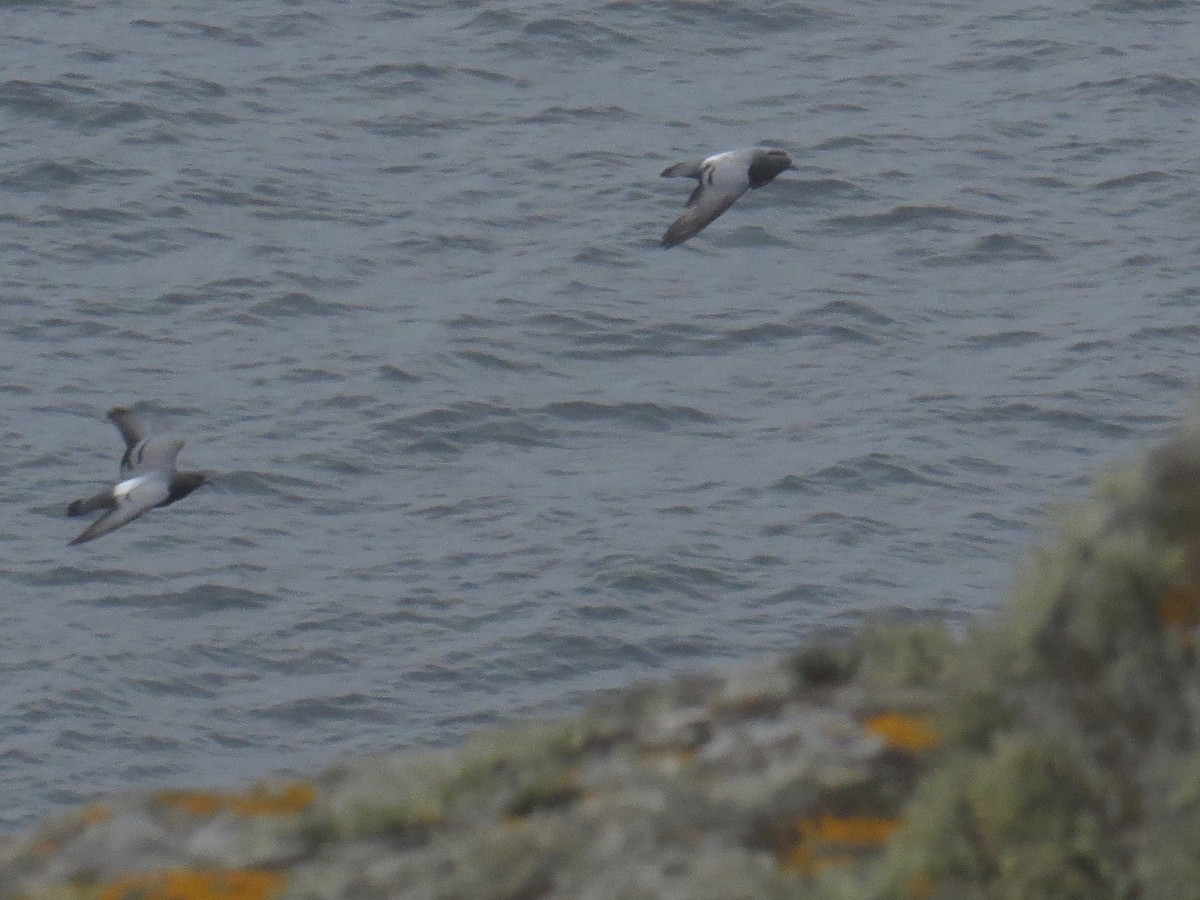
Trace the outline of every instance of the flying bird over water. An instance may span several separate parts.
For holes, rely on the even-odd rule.
[[[114,407],[108,411],[108,417],[120,431],[126,447],[120,463],[119,480],[115,485],[91,497],[76,500],[68,505],[68,516],[79,516],[102,510],[103,514],[71,541],[70,545],[82,544],[100,537],[136,519],[155,507],[166,506],[186,496],[209,481],[207,473],[196,471],[177,471],[176,459],[185,442],[181,440],[153,442],[146,440],[141,423],[128,408]]]
[[[764,186],[786,169],[795,168],[786,151],[751,147],[715,154],[698,163],[681,163],[669,167],[660,174],[664,177],[687,177],[697,179],[699,183],[687,201],[685,212],[666,231],[661,242],[663,247],[672,247],[689,239],[727,210],[746,191]]]

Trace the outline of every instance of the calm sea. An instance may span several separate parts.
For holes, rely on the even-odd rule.
[[[598,690],[785,648],[876,612],[944,615],[959,625],[996,609],[1047,505],[1080,494],[1089,474],[1163,436],[1190,402],[1200,335],[1197,6],[1189,2],[854,0],[833,3],[587,2],[8,2],[0,7],[0,701],[0,830],[11,830],[103,791],[243,781],[278,771],[314,769],[351,753],[444,744],[483,724],[574,710]],[[104,411],[133,403],[159,431],[187,438],[182,464],[217,471],[217,484],[83,548],[65,546],[82,526],[64,506],[115,476],[121,444]],[[748,196],[687,245],[665,252],[657,244],[691,187],[658,174],[668,164],[754,143],[787,148],[800,167]]]

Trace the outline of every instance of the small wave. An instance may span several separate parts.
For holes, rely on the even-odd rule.
[[[1139,77],[1136,81],[1135,91],[1139,96],[1150,97],[1167,100],[1182,100],[1190,103],[1195,101],[1200,95],[1200,80],[1160,74]]]
[[[908,229],[929,229],[941,231],[951,231],[960,228],[962,222],[971,220],[990,221],[1003,221],[1001,217],[983,214],[973,211],[945,205],[899,205],[888,211],[873,214],[834,216],[827,221],[833,226],[847,231],[864,232],[901,227]]]
[[[878,490],[889,485],[911,485],[942,486],[945,482],[943,478],[934,476],[927,468],[911,465],[905,458],[892,454],[872,452],[825,467],[811,476],[811,481],[819,485],[830,486],[843,490],[859,492]]]
[[[419,61],[410,63],[379,63],[356,71],[339,73],[333,77],[335,81],[345,82],[346,90],[360,92],[365,96],[382,100],[404,95],[425,94],[435,89],[449,77],[452,69]],[[306,79],[284,78],[285,82],[303,81]]]
[[[312,480],[275,473],[244,470],[217,473],[214,485],[219,490],[242,496],[273,496],[288,502],[304,500],[321,489],[320,483]]]
[[[38,191],[75,186],[83,183],[88,179],[80,165],[61,162],[43,162],[21,168],[10,174],[0,175],[0,185],[9,190],[20,191]]]
[[[341,315],[352,312],[357,308],[353,305],[325,299],[320,299],[306,292],[298,291],[290,291],[261,300],[249,309],[256,314],[269,317],[284,316],[318,316]]]
[[[101,582],[107,586],[126,585],[145,586],[145,574],[110,566],[98,567],[93,565],[81,566],[74,565],[62,566],[50,566],[43,570],[31,569],[19,575],[21,582],[31,586],[77,586],[82,583],[93,582]],[[54,507],[53,514],[62,515],[63,507]]]
[[[124,185],[149,175],[149,171],[138,169],[120,169],[101,166],[86,157],[66,160],[44,161],[23,166],[4,174],[0,174],[0,186],[13,191],[42,191],[74,187],[89,183],[102,183],[108,185]]]
[[[862,515],[850,515],[837,511],[828,510],[811,513],[804,521],[805,526],[819,529],[821,534],[840,545],[847,546],[855,546],[867,539],[879,536],[897,535],[903,533],[903,526]]]
[[[859,135],[840,135],[823,140],[815,146],[815,150],[821,152],[834,150],[853,149],[872,146],[875,142],[873,139]]]
[[[533,364],[505,358],[495,353],[477,350],[463,350],[456,353],[457,357],[485,368],[507,371],[519,371],[540,370],[540,366]]]
[[[226,97],[230,90],[224,85],[213,80],[179,72],[165,71],[161,78],[148,82],[147,86],[169,96],[173,102],[177,103],[180,97],[208,102],[216,98]]]
[[[378,367],[379,376],[384,380],[398,382],[407,384],[416,383],[420,381],[419,377],[404,369],[390,364],[383,364]]]
[[[1188,0],[1108,0],[1097,4],[1097,8],[1117,12],[1139,14],[1148,11],[1166,10],[1191,7],[1192,3]]]
[[[499,44],[506,49],[535,57],[546,55],[565,55],[569,58],[603,58],[616,55],[620,50],[641,43],[638,39],[614,28],[602,25],[593,19],[553,17],[547,17],[526,24],[522,29],[520,37]]]
[[[868,192],[852,182],[837,178],[819,178],[815,179],[804,179],[786,182],[788,193],[805,200],[821,200],[832,199],[843,200],[851,198],[864,198],[868,196]]]
[[[492,257],[501,252],[497,240],[476,232],[443,232],[425,234],[400,241],[395,245],[413,258],[422,258],[427,254],[432,258],[437,258],[437,254],[450,250],[455,251],[467,251]]]
[[[783,493],[796,494],[818,494],[816,487],[810,479],[795,475],[787,475],[777,481],[770,486],[771,490]]]
[[[1152,184],[1171,180],[1175,177],[1165,171],[1151,170],[1111,178],[1095,183],[1092,188],[1099,190],[1106,190],[1121,189],[1139,186],[1145,184]]]
[[[669,405],[650,402],[631,402],[610,404],[576,400],[549,404],[542,408],[543,412],[553,417],[570,421],[618,421],[654,430],[665,430],[677,424],[714,423],[715,419],[711,415],[693,407]]]
[[[1174,325],[1155,325],[1145,326],[1137,330],[1133,335],[1135,339],[1156,338],[1164,337],[1169,338],[1186,338],[1193,342],[1200,337],[1200,325],[1192,323],[1182,323]]]
[[[784,248],[793,246],[792,242],[783,239],[774,235],[761,226],[753,225],[744,225],[716,239],[721,246],[752,248],[771,247]]]
[[[992,349],[1021,346],[1043,340],[1045,336],[1035,331],[1016,329],[981,335],[973,335],[964,340],[966,345],[982,349]]]
[[[446,328],[457,330],[476,330],[486,332],[490,332],[505,323],[501,320],[493,317],[483,316],[471,313],[465,313],[453,317],[446,322]]]
[[[958,257],[962,260],[978,263],[1019,260],[1051,260],[1056,257],[1040,243],[1025,236],[1011,233],[994,233],[975,240],[968,249]]]
[[[380,699],[360,692],[349,692],[343,694],[324,697],[304,697],[260,707],[253,711],[256,715],[289,723],[298,726],[307,726],[315,723],[353,720],[377,722],[384,706]]]
[[[646,594],[674,593],[696,598],[710,597],[716,590],[732,590],[748,587],[744,582],[722,573],[718,567],[673,561],[665,562],[657,559],[622,553],[606,555],[586,566],[591,580],[605,590],[614,588],[627,593]]]
[[[197,305],[204,306],[215,303],[223,302],[240,308],[256,299],[262,291],[269,289],[270,282],[252,278],[239,277],[209,281],[195,288],[182,288],[169,291],[156,297],[154,303],[169,307]]]
[[[45,85],[18,79],[13,79],[0,84],[0,109],[6,109],[15,114],[33,117],[67,120],[75,118],[73,114],[75,108],[68,98],[65,86],[57,82]]]
[[[147,608],[162,611],[164,616],[198,615],[235,608],[255,609],[267,606],[274,602],[274,598],[266,593],[212,583],[198,585],[182,591],[155,593],[119,593],[97,598],[86,602],[102,606]]]
[[[764,598],[763,605],[767,608],[798,605],[808,608],[836,608],[842,599],[841,592],[828,586],[809,582],[804,582],[770,594]],[[824,628],[832,632],[832,624],[827,619],[823,623]]]
[[[531,86],[531,81],[526,78],[515,76],[502,72],[467,66],[456,70],[473,78],[489,82],[521,88],[527,88]]]
[[[582,122],[608,122],[612,123],[632,120],[635,116],[623,107],[614,105],[600,106],[574,107],[555,105],[547,108],[538,113],[517,120],[523,124],[552,124]]]
[[[383,63],[372,65],[358,73],[360,77],[369,80],[382,79],[392,81],[397,75],[403,79],[410,78],[420,81],[435,79],[443,76],[448,70],[444,67],[418,61],[410,63]]]
[[[843,315],[879,328],[895,324],[897,320],[876,308],[854,301],[842,299],[837,299],[826,303],[814,312],[820,315],[834,314]]]
[[[1184,103],[1192,106],[1200,95],[1200,80],[1183,78],[1162,74],[1152,74],[1117,78],[1100,81],[1082,81],[1073,86],[1073,90],[1090,95],[1094,94],[1110,98],[1116,93],[1123,91],[1136,98],[1156,100],[1167,104]]]
[[[880,332],[896,325],[897,320],[865,305],[848,300],[835,300],[802,314],[794,320],[799,333],[808,336],[823,336],[839,343],[848,342],[874,346],[879,345],[881,338]]]
[[[115,101],[98,99],[96,91],[86,85],[57,81],[42,84],[15,79],[0,84],[0,109],[6,109],[15,114],[31,117],[50,119],[64,124],[75,125],[88,131],[140,120],[150,116],[149,108],[130,101]]]
[[[190,21],[158,21],[150,19],[137,19],[131,22],[132,26],[153,30],[162,30],[179,37],[199,37],[244,48],[258,48],[263,46],[262,41],[256,36],[244,30],[214,25],[206,22]]]
[[[451,453],[464,452],[475,445],[504,444],[526,447],[555,445],[556,433],[532,421],[529,413],[497,402],[468,401],[448,406],[440,407],[379,424],[376,429],[380,436],[409,441],[408,449],[418,452]]]
[[[521,21],[517,13],[508,9],[494,7],[485,9],[474,16],[466,23],[458,27],[461,30],[491,32],[507,32],[520,27]]]
[[[737,34],[760,32],[773,34],[800,29],[808,30],[830,24],[841,18],[840,14],[825,6],[813,6],[791,2],[765,2],[751,5],[712,3],[705,0],[667,0],[651,3],[617,0],[606,5],[604,9],[622,17],[631,12],[651,12],[665,17],[681,26],[700,29],[716,27]]]
[[[573,262],[580,265],[587,265],[599,267],[607,267],[625,270],[629,268],[630,255],[627,250],[609,245],[592,244],[585,247],[573,256]],[[649,245],[651,237],[647,236],[645,244]]]
[[[957,62],[949,67],[953,70],[976,70],[980,68],[986,69],[1025,72],[1058,64],[1066,51],[1070,49],[1069,45],[1049,39],[1016,39],[997,42],[988,49],[998,51],[998,55],[986,57],[982,63],[975,57]]]
[[[963,420],[986,421],[994,425],[1018,422],[1023,423],[1038,422],[1054,426],[1065,434],[1079,432],[1098,432],[1108,436],[1127,436],[1131,431],[1130,427],[1109,419],[1079,411],[1089,405],[1081,397],[1068,393],[1055,396],[1058,401],[1069,406],[1038,405],[1023,401],[1005,401],[993,403],[968,411],[964,410],[951,414],[948,418]]]
[[[768,346],[777,342],[798,337],[805,333],[805,329],[795,325],[779,322],[765,322],[753,325],[735,328],[728,331],[719,343],[727,347],[746,344]]]
[[[142,217],[123,210],[102,207],[70,207],[54,206],[47,209],[55,214],[65,223],[80,223],[91,224],[95,223],[110,224],[123,223],[138,220]]]
[[[641,356],[666,357],[712,353],[712,332],[693,323],[657,323],[651,326],[639,325],[633,320],[596,314],[549,313],[530,317],[526,322],[535,329],[545,329],[569,341],[569,346],[555,355],[565,359],[616,359]]]

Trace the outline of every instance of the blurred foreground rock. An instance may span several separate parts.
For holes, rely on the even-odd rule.
[[[1189,431],[1144,459],[1099,481],[1091,500],[1060,514],[1053,538],[1032,559],[1003,615],[960,637],[934,624],[866,627],[854,641],[809,644],[790,657],[663,685],[634,687],[572,720],[484,732],[453,752],[389,755],[353,761],[307,780],[269,781],[238,791],[169,790],[105,799],[0,844],[0,897],[45,900],[143,900],[320,898],[462,900],[722,900],[786,898],[1187,898],[1200,896],[1200,689],[1196,657],[1200,623],[1200,431]]]

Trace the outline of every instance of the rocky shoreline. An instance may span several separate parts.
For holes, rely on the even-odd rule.
[[[787,657],[618,693],[574,719],[483,732],[448,752],[388,754],[347,762],[309,779],[268,781],[232,790],[165,790],[105,798],[0,844],[0,897],[27,900],[268,900],[311,898],[463,900],[721,900],[787,898],[1183,898],[1200,896],[1200,689],[1196,641],[1200,631],[1200,425],[1193,425],[1168,444],[1100,480],[1091,499],[1061,513],[1054,535],[1035,553],[1004,612],[963,636],[934,623],[865,626],[853,639],[807,645]]]

